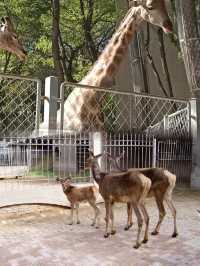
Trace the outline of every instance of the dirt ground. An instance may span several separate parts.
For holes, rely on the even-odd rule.
[[[80,206],[80,214],[81,224],[72,226],[68,225],[69,220],[70,210],[53,207],[37,206],[28,206],[14,207],[0,210],[0,266],[27,266],[31,265],[38,266],[65,266],[73,266],[77,265],[84,266],[118,266],[151,265],[156,266],[165,265],[200,265],[200,213],[196,210],[200,209],[200,192],[191,191],[184,189],[177,189],[174,194],[174,201],[177,208],[178,216],[178,228],[179,234],[178,238],[171,238],[173,227],[173,222],[169,211],[166,207],[167,214],[161,228],[160,235],[156,236],[150,236],[149,242],[136,250],[132,248],[136,238],[136,224],[128,231],[123,230],[126,220],[126,206],[121,204],[115,206],[115,219],[117,234],[107,239],[103,238],[105,224],[103,218],[105,213],[103,204],[99,204],[101,211],[101,225],[98,230],[90,226],[93,214],[91,207],[85,204]],[[150,228],[151,232],[156,223],[158,216],[157,210],[153,199],[147,199],[147,208],[151,218],[150,223]]]

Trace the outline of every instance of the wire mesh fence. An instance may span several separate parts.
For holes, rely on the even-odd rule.
[[[7,136],[21,136],[19,135],[27,136],[37,127],[39,126],[39,113],[38,111],[40,107],[38,106],[39,102],[37,100],[40,95],[41,84],[39,80],[35,79],[24,78],[15,76],[0,75],[0,137]]]
[[[200,4],[198,0],[190,0],[186,1],[179,0],[175,1],[176,7],[177,19],[179,38],[185,64],[186,68],[186,72],[188,79],[190,83],[190,87],[193,92],[200,89],[200,69],[199,65],[200,55],[200,30],[199,26],[200,18]]]
[[[152,126],[150,126],[145,130],[146,134],[155,136],[172,138],[179,138],[177,137],[184,138],[190,138],[191,134],[190,113],[190,107],[188,103],[188,107],[182,109],[174,113],[164,117],[161,121],[156,124]]]
[[[189,123],[189,114],[190,110],[189,102],[185,100],[170,98],[159,97],[136,93],[122,92],[116,90],[106,89],[89,86],[86,87],[80,84],[75,84],[64,82],[61,87],[61,99],[63,97],[59,117],[61,128],[65,131],[77,129],[87,131],[102,130],[110,133],[123,131],[136,132],[143,132],[148,128],[153,127],[162,121],[164,117],[169,117],[171,126],[173,120],[173,127],[180,129],[176,131],[176,137],[179,132],[181,136],[188,135],[190,130]],[[77,118],[80,118],[82,124],[77,126]],[[174,113],[178,114],[172,119],[170,115],[174,114]],[[185,114],[181,116],[182,112]]]

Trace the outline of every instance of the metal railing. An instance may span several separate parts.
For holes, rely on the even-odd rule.
[[[191,131],[190,110],[190,106],[189,101],[187,107],[180,110],[176,112],[164,117],[161,121],[154,125],[153,126],[149,126],[145,131],[146,134],[155,136],[174,137],[178,137],[189,138],[191,135]]]
[[[19,180],[23,181],[25,180],[38,181],[45,180],[49,182],[54,181],[56,177],[63,177],[72,176],[74,182],[86,182],[91,181],[91,177],[90,170],[86,168],[86,161],[89,155],[89,148],[95,149],[96,144],[93,133],[72,133],[53,137],[33,138],[10,138],[2,139],[0,143],[0,178],[14,177],[18,176]],[[182,184],[190,182],[192,151],[192,144],[190,140],[186,139],[158,139],[144,135],[132,134],[103,134],[102,143],[102,151],[106,151],[115,156],[119,156],[123,151],[124,155],[121,161],[121,167],[124,169],[130,168],[159,167],[163,167],[171,171],[177,175],[177,183]],[[108,173],[110,170],[110,165],[104,154],[103,165]]]
[[[9,136],[13,137],[16,136],[27,136],[35,129],[39,129],[40,119],[40,108],[41,86],[41,81],[37,79],[16,76],[10,75],[4,75],[0,74],[0,137]]]

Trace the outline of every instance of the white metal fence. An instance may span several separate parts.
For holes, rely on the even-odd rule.
[[[189,138],[191,135],[191,131],[190,110],[190,104],[188,103],[187,107],[177,111],[169,115],[165,115],[161,121],[152,126],[151,125],[145,130],[146,134],[156,136],[173,137],[177,137],[175,138],[181,137],[185,138],[185,137]]]
[[[89,155],[89,147],[94,149],[95,141],[93,138],[93,133],[79,133],[52,137],[45,137],[36,139],[26,138],[8,138],[1,141],[0,150],[0,167],[1,177],[14,177],[18,176],[20,180],[26,180],[39,181],[43,180],[54,181],[57,176],[72,176],[75,182],[82,182],[90,180],[90,171],[84,166]],[[178,183],[190,183],[191,161],[192,156],[191,151],[192,143],[188,140],[173,139],[171,140],[161,140],[143,135],[129,134],[103,134],[102,150],[106,151],[116,157],[123,152],[124,156],[121,161],[121,167],[125,169],[133,167],[135,168],[154,167],[163,167],[168,169],[177,175]],[[109,164],[105,156],[103,158],[106,169],[109,173],[110,169]]]

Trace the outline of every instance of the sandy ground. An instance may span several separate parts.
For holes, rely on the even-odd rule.
[[[91,207],[86,204],[80,205],[80,214],[81,224],[72,226],[68,225],[69,220],[70,210],[52,207],[38,206],[25,206],[9,208],[0,210],[0,266],[29,266],[27,265],[42,266],[54,265],[56,266],[69,265],[92,266],[99,265],[103,266],[152,265],[156,266],[165,265],[200,265],[200,215],[197,211],[200,207],[200,192],[190,191],[186,189],[177,189],[174,194],[174,200],[178,213],[178,228],[179,234],[178,238],[171,238],[173,227],[173,221],[169,211],[166,207],[167,214],[161,228],[160,235],[156,236],[150,236],[149,242],[141,246],[138,250],[132,249],[135,242],[137,225],[135,222],[133,227],[128,231],[123,230],[126,220],[126,206],[121,204],[115,206],[115,220],[117,233],[106,240],[103,236],[105,225],[103,217],[105,213],[103,204],[99,204],[101,211],[101,224],[99,230],[90,226],[93,214]],[[147,208],[151,218],[150,223],[151,232],[158,219],[158,213],[153,199],[147,199]]]

